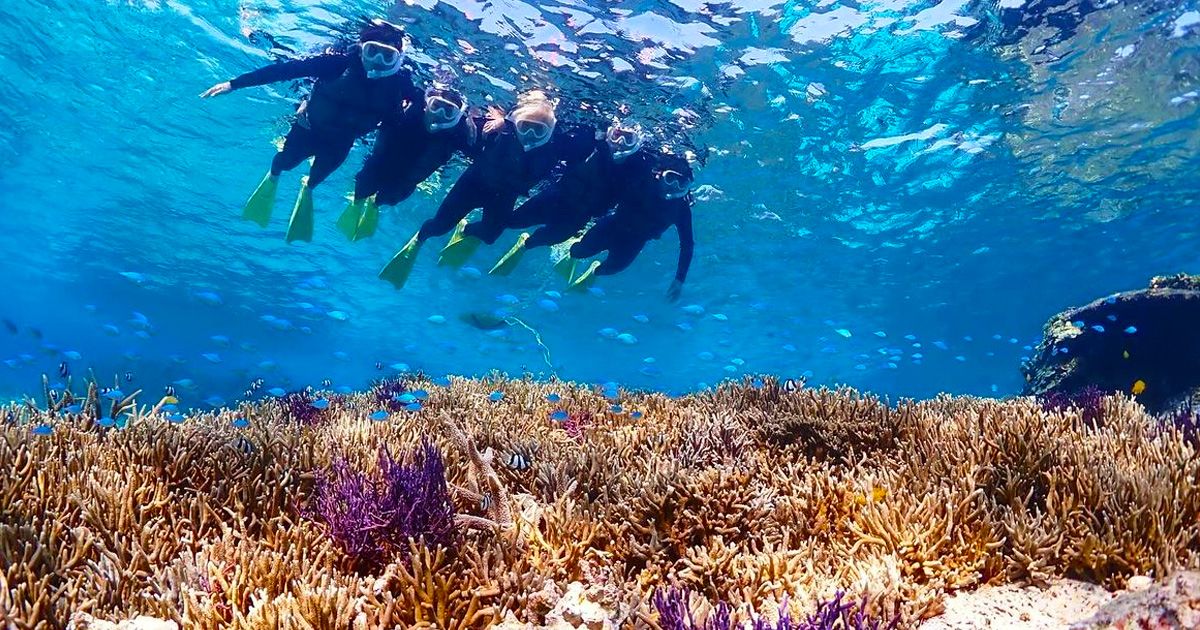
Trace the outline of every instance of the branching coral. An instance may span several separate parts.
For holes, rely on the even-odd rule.
[[[364,570],[377,570],[388,564],[394,555],[407,556],[409,539],[416,539],[431,547],[452,548],[457,538],[454,509],[450,499],[442,457],[434,446],[426,442],[403,462],[397,462],[385,448],[380,450],[378,479],[353,470],[344,459],[335,460],[330,471],[317,478],[315,495],[306,515],[321,524],[326,532],[344,552],[353,558],[357,567]]]
[[[948,397],[891,404],[850,390],[788,389],[771,380],[724,385],[714,393],[677,398],[622,392],[620,403],[643,417],[620,412],[598,392],[565,383],[456,379],[446,387],[408,376],[393,387],[429,392],[422,409],[371,421],[385,389],[333,401],[316,422],[300,422],[274,398],[239,409],[249,426],[234,427],[232,411],[197,414],[175,424],[147,409],[129,409],[126,428],[103,428],[87,413],[50,412],[21,405],[7,408],[0,437],[0,549],[0,612],[12,628],[63,627],[76,609],[106,618],[162,617],[190,628],[345,627],[481,628],[505,618],[537,627],[562,614],[569,583],[619,627],[666,627],[672,605],[687,627],[796,628],[836,618],[840,627],[865,628],[898,615],[906,628],[938,612],[945,593],[1005,582],[1042,583],[1067,575],[1119,588],[1133,574],[1159,575],[1200,561],[1200,466],[1192,426],[1149,417],[1138,403],[1120,394],[1103,398],[1103,422],[1092,422],[1077,410],[1047,411],[1031,397],[1006,401]],[[592,419],[579,436],[568,435],[555,413]],[[808,603],[841,591],[854,594],[819,607]],[[54,427],[48,436],[29,431],[40,422]],[[667,584],[688,590],[686,597],[659,589]]]

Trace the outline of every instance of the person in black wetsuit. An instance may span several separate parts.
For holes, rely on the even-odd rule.
[[[345,50],[267,66],[214,86],[200,96],[206,98],[224,94],[237,89],[304,77],[317,78],[312,91],[301,104],[282,148],[273,159],[269,172],[245,206],[243,217],[266,227],[272,211],[279,175],[299,165],[307,158],[315,158],[308,176],[304,181],[290,220],[287,236],[288,243],[297,240],[311,241],[313,226],[312,191],[344,162],[357,139],[375,129],[380,122],[400,114],[402,102],[421,98],[421,92],[414,86],[409,72],[403,68],[403,29],[382,20],[372,20],[361,29],[358,42]]]
[[[436,84],[426,89],[422,98],[407,103],[401,116],[381,125],[372,149],[355,179],[354,197],[338,221],[338,228],[353,241],[373,235],[378,222],[379,205],[395,205],[408,198],[422,182],[447,163],[457,153],[470,155],[478,137],[483,121],[466,115],[467,101],[464,95],[449,86]]]
[[[684,157],[660,152],[651,182],[623,197],[613,212],[598,220],[570,250],[571,259],[583,259],[595,256],[606,250],[608,254],[604,261],[593,261],[588,268],[570,283],[572,289],[590,286],[596,276],[616,274],[628,268],[649,241],[659,239],[672,224],[676,227],[681,242],[676,275],[668,291],[668,298],[673,301],[679,298],[693,256],[694,242],[692,226],[692,199],[689,188],[693,180],[692,168]]]
[[[421,245],[426,240],[454,230],[454,234],[440,254],[439,265],[461,266],[481,242],[493,243],[504,230],[517,199],[550,174],[559,163],[573,164],[587,158],[596,143],[595,130],[588,126],[575,126],[567,130],[557,129],[554,105],[542,92],[535,90],[519,98],[517,107],[504,118],[499,111],[492,111],[473,161],[450,189],[437,211],[379,273],[379,277],[401,288],[407,279]],[[469,225],[465,217],[476,208],[483,208],[483,220]]]
[[[616,121],[605,131],[605,141],[596,143],[595,148],[586,160],[567,170],[555,181],[544,187],[518,207],[509,217],[505,228],[527,228],[537,225],[542,226],[530,233],[526,231],[519,236],[516,244],[490,270],[491,275],[509,275],[527,249],[555,245],[567,241],[584,230],[589,221],[603,216],[617,204],[624,192],[643,189],[651,183],[655,161],[654,153],[641,147],[645,138],[640,125]]]

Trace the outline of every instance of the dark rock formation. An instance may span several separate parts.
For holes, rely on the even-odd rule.
[[[1120,391],[1135,393],[1135,383],[1142,381],[1146,385],[1137,398],[1150,411],[1156,413],[1171,409],[1200,392],[1200,276],[1181,275],[1171,277],[1154,277],[1147,289],[1125,292],[1097,300],[1085,306],[1069,309],[1051,318],[1044,328],[1044,338],[1029,361],[1022,366],[1026,382],[1026,395],[1073,394],[1090,385],[1107,392]]]

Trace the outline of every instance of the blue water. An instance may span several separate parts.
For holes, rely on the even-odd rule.
[[[747,373],[809,375],[812,383],[845,383],[895,397],[958,393],[1009,395],[1020,390],[1019,362],[1047,318],[1065,307],[1144,285],[1155,274],[1196,271],[1200,144],[1200,15],[1197,2],[871,1],[604,2],[600,0],[452,2],[125,0],[12,0],[0,6],[0,249],[1,313],[18,331],[0,328],[0,397],[39,393],[41,377],[66,360],[75,375],[118,376],[154,393],[173,381],[190,407],[235,401],[253,378],[284,389],[329,381],[355,389],[405,368],[434,374],[522,373],[681,392]],[[651,246],[626,274],[601,281],[602,294],[546,296],[563,288],[542,256],[529,255],[513,278],[471,278],[437,266],[430,246],[403,292],[375,278],[379,269],[433,210],[462,165],[453,165],[425,192],[386,214],[374,239],[350,244],[334,227],[364,147],[316,195],[318,222],[314,243],[287,245],[282,233],[302,168],[283,178],[273,223],[266,231],[240,219],[240,206],[263,175],[298,95],[287,83],[202,101],[196,96],[210,85],[272,61],[261,32],[302,53],[320,47],[345,20],[366,13],[406,23],[415,43],[414,63],[444,60],[459,68],[472,102],[510,103],[518,89],[548,85],[564,97],[560,120],[625,109],[656,128],[660,140],[707,155],[696,181],[696,258],[680,304],[665,301],[678,246],[673,229]],[[524,323],[491,335],[461,322],[460,314],[503,309],[506,294],[518,300],[507,313]],[[516,237],[512,233],[471,261],[485,270]],[[632,345],[599,334],[606,327],[636,337]]]

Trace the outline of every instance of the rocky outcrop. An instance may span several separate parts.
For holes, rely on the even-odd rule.
[[[1031,359],[1021,367],[1026,380],[1025,395],[1038,395],[1053,393],[1072,394],[1092,385],[1106,392],[1120,391],[1137,394],[1138,400],[1154,413],[1170,410],[1200,391],[1200,276],[1180,276],[1154,277],[1147,289],[1126,292],[1099,299],[1085,306],[1069,309],[1051,318],[1044,328],[1044,337]]]

